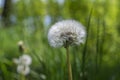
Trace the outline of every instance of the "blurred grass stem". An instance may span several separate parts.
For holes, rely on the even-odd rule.
[[[88,18],[87,25],[87,32],[85,44],[84,49],[82,55],[82,68],[81,66],[83,77],[82,75],[82,80],[86,80],[85,71],[85,66],[86,68],[85,64],[86,66],[86,61],[87,49],[88,40],[90,28],[90,24],[92,15],[93,8],[92,7]]]

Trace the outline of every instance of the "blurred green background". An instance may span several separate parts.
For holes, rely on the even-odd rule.
[[[25,44],[26,49],[25,53],[31,56],[33,61],[32,60],[32,65],[30,66],[31,70],[30,74],[26,76],[26,80],[68,80],[68,76],[66,64],[66,56],[65,49],[63,48],[54,48],[50,47],[50,46],[47,39],[47,34],[48,30],[55,22],[66,19],[74,19],[80,22],[86,27],[87,31],[87,38],[86,43],[79,46],[72,46],[70,49],[70,53],[73,75],[73,80],[120,80],[120,44],[120,0],[0,0],[0,80],[20,80],[19,75],[16,70],[16,65],[12,62],[13,58],[18,58],[21,54],[18,49],[18,47],[17,43],[21,40],[23,40]]]

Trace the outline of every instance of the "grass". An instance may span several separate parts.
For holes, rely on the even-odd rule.
[[[67,74],[66,63],[66,54],[64,48],[60,49],[55,49],[50,47],[47,40],[47,32],[45,32],[44,27],[38,27],[42,24],[37,23],[36,26],[35,30],[33,32],[29,32],[27,27],[29,27],[30,26],[25,27],[23,24],[19,24],[8,28],[1,28],[0,31],[0,80],[17,80],[19,79],[19,75],[16,71],[16,66],[13,64],[12,59],[21,55],[19,52],[18,47],[17,45],[18,41],[23,40],[25,43],[26,49],[26,53],[30,55],[32,57],[33,61],[31,67],[31,72],[30,74],[26,76],[27,80],[34,80],[32,79],[41,80],[68,80]],[[107,31],[106,26],[104,21],[102,24],[95,23],[94,26],[96,25],[98,26],[102,26],[102,30],[98,27],[88,27],[94,25],[89,23],[93,23],[92,20],[90,22],[91,17],[91,15],[88,21],[87,28],[88,32],[87,41],[84,46],[77,46],[79,47],[74,46],[70,49],[72,54],[70,54],[72,61],[73,80],[80,80],[78,79],[85,80],[87,77],[87,79],[92,80],[108,80],[112,78],[115,78],[115,80],[119,80],[120,79],[119,74],[120,74],[119,69],[120,65],[119,56],[119,51],[116,51],[114,48],[112,51],[109,45],[111,41],[109,41],[109,37],[106,38],[107,34]],[[81,77],[82,74],[85,74],[82,76],[86,76],[82,79]],[[99,64],[97,60],[101,61],[99,62]],[[111,46],[111,47],[115,47],[116,46]],[[95,55],[100,54],[97,56]],[[98,32],[97,33],[97,34],[94,33]],[[115,58],[117,57],[118,59]],[[97,75],[96,73],[97,70]],[[96,41],[97,39],[97,43]],[[98,71],[99,69],[99,73]]]

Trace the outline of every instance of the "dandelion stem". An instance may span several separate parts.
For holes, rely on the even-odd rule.
[[[70,60],[69,51],[69,47],[66,47],[67,60],[68,72],[69,80],[72,80],[72,72]]]
[[[24,75],[21,74],[20,76],[20,80],[26,80]]]

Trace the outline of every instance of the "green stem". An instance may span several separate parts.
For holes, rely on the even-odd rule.
[[[69,80],[72,80],[72,72],[70,60],[69,51],[69,47],[66,47],[67,60],[68,70],[68,72]]]
[[[22,74],[20,74],[20,80],[26,80],[24,75]]]

